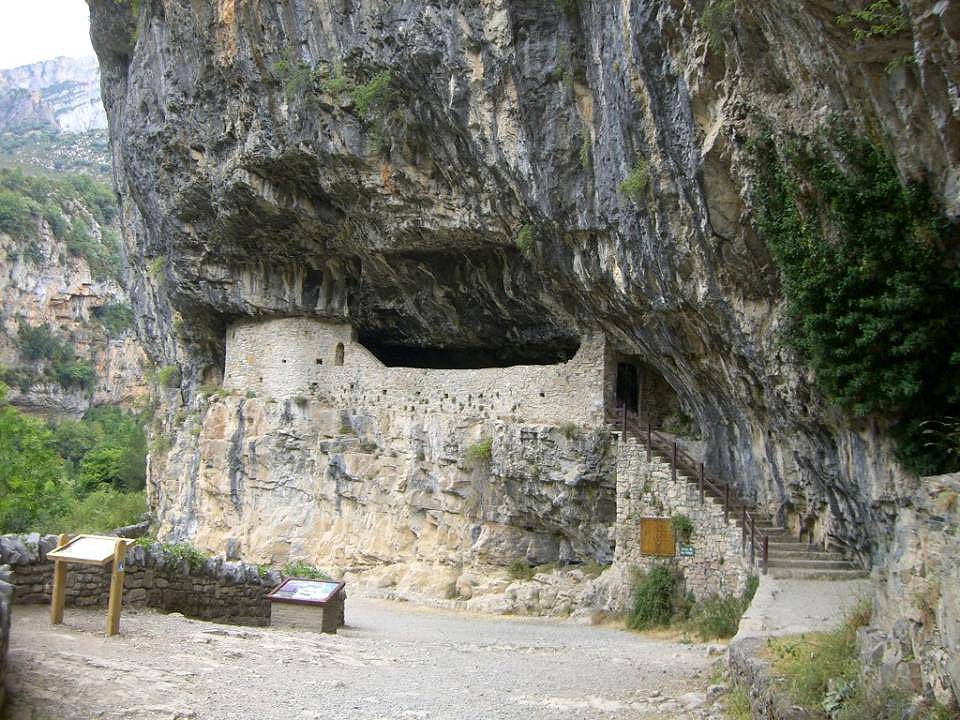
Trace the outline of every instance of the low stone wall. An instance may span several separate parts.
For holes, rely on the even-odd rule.
[[[6,661],[10,631],[10,608],[13,602],[14,592],[13,586],[9,581],[10,574],[8,568],[0,565],[0,711],[3,707],[5,696]]]
[[[159,545],[133,546],[128,549],[125,564],[124,607],[151,607],[167,612],[180,612],[189,617],[246,625],[268,625],[270,620],[270,604],[265,595],[281,580],[279,573],[271,570],[261,577],[256,566],[240,562],[230,562],[217,558],[209,559],[192,566],[188,559],[179,559]],[[15,603],[50,603],[53,577],[53,564],[45,555],[56,546],[56,535],[0,535],[0,564],[10,565],[9,582],[16,588]],[[68,607],[107,606],[111,568],[70,564],[67,575],[66,603]]]
[[[686,515],[692,522],[694,529],[691,544],[695,554],[691,557],[676,557],[672,559],[684,573],[687,587],[698,599],[714,593],[741,593],[752,570],[742,556],[742,530],[731,520],[725,523],[722,505],[707,497],[701,505],[698,488],[694,484],[682,479],[673,481],[669,464],[655,455],[649,456],[645,447],[634,438],[628,437],[619,440],[617,460],[617,513],[615,563],[646,569],[666,558],[645,555],[641,552],[640,537],[641,518],[652,517],[670,518],[676,514]]]

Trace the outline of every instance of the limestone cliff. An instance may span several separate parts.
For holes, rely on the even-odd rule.
[[[78,132],[106,128],[106,118],[100,98],[98,65],[95,58],[59,58],[0,71],[0,131],[12,127],[50,125],[61,131]]]
[[[891,154],[902,180],[926,176],[948,219],[960,217],[956,3],[913,0],[889,4],[901,24],[874,37],[836,21],[864,3],[703,0],[404,2],[256,0],[143,0],[137,13],[110,0],[90,0],[93,42],[99,56],[140,332],[158,363],[179,368],[177,388],[168,392],[168,422],[197,412],[195,429],[177,428],[171,451],[151,460],[152,493],[173,533],[201,537],[210,529],[204,508],[213,501],[225,523],[214,542],[224,544],[228,527],[291,528],[280,512],[303,512],[300,502],[338,505],[349,496],[357,515],[327,539],[357,547],[395,497],[376,483],[394,483],[382,413],[357,436],[377,447],[373,457],[348,448],[322,413],[340,412],[350,428],[360,411],[304,395],[271,408],[238,392],[211,410],[197,390],[223,378],[228,328],[237,318],[302,316],[350,324],[369,346],[446,349],[535,361],[566,359],[581,337],[599,332],[616,352],[640,361],[672,388],[699,435],[708,471],[730,479],[791,528],[867,561],[882,562],[894,514],[910,492],[880,419],[855,420],[826,401],[807,368],[784,340],[786,314],[778,269],[753,223],[755,165],[749,141],[761,135],[810,137],[835,123],[869,134]],[[272,467],[273,515],[248,515],[250,467]],[[490,422],[494,467],[524,456],[507,441],[516,431]],[[407,432],[400,452],[407,482],[444,442],[438,435],[421,462]],[[548,527],[538,504],[530,521],[507,520],[525,538]],[[336,483],[300,493],[308,478],[329,484],[334,456],[346,463]],[[454,439],[461,450],[472,438],[460,427]],[[580,502],[553,492],[548,505]],[[454,564],[463,556],[432,554],[435,560]],[[311,538],[333,526],[324,519]],[[595,461],[577,454],[580,468]]]

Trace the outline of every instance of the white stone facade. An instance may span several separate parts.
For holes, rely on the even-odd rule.
[[[670,465],[655,454],[651,456],[640,442],[630,436],[619,439],[617,455],[617,512],[615,562],[644,569],[666,560],[673,562],[683,571],[687,587],[698,599],[714,593],[742,593],[748,576],[757,572],[748,567],[749,559],[742,555],[742,531],[732,517],[725,521],[722,504],[707,496],[701,504],[698,486],[680,476],[673,481]],[[640,541],[640,520],[646,517],[670,518],[676,514],[686,515],[692,522],[694,529],[691,544],[694,550],[693,557],[666,558],[642,555]]]
[[[385,366],[358,341],[350,326],[301,317],[264,320],[241,320],[229,327],[226,334],[225,389],[283,399],[292,397],[317,398],[333,407],[382,409],[419,413],[449,413],[485,419],[551,424],[573,423],[594,428],[603,424],[605,376],[605,344],[602,336],[586,337],[572,360],[554,365],[472,369],[428,369]],[[343,365],[338,364],[338,345],[342,351]]]

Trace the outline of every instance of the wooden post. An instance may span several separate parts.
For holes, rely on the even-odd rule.
[[[118,540],[115,548],[109,598],[106,631],[107,636],[116,635],[119,631],[120,617],[123,595],[123,585],[125,572],[124,567],[124,560],[127,546],[123,540]]]
[[[767,574],[768,564],[768,548],[769,536],[764,533],[762,544],[762,574]]]
[[[54,572],[53,585],[51,597],[50,618],[51,624],[62,624],[63,618],[65,601],[67,562],[60,560],[54,560]],[[69,541],[69,536],[66,534],[60,534],[58,538],[58,547],[61,547]]]
[[[621,407],[622,407],[622,427],[624,435],[624,439],[626,439],[627,425],[627,410],[626,403],[623,403]]]
[[[648,450],[652,451],[652,425],[648,422],[647,437],[647,444]]]
[[[677,444],[674,440],[673,444],[672,455],[671,468],[672,480],[676,483],[677,477]]]
[[[746,548],[747,526],[747,513],[744,505],[742,509],[742,531],[741,554],[744,555]]]
[[[724,488],[724,521],[727,525],[729,521],[729,484],[725,484]]]
[[[700,462],[699,473],[699,487],[700,505],[702,506],[704,503],[704,464]]]
[[[752,568],[755,563],[755,534],[751,531],[750,538],[750,564]]]

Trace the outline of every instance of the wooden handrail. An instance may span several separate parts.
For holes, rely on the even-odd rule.
[[[652,424],[648,423],[646,429],[646,445],[649,453],[655,452],[670,459],[672,480],[676,481],[678,468],[689,478],[697,477],[701,504],[704,502],[704,494],[707,490],[724,503],[724,519],[727,523],[730,511],[739,509],[741,513],[742,535],[742,553],[746,555],[746,543],[748,536],[750,541],[750,565],[756,565],[756,545],[760,547],[760,569],[763,575],[767,573],[769,535],[757,529],[753,515],[748,509],[746,501],[741,498],[738,506],[730,507],[731,485],[719,479],[711,480],[704,471],[704,464],[696,461],[685,451],[678,447],[676,440],[661,432],[653,430]],[[612,420],[615,425],[619,424],[625,434],[630,431],[639,439],[643,438],[644,430],[637,415],[629,413],[625,405],[621,405],[619,414]]]

